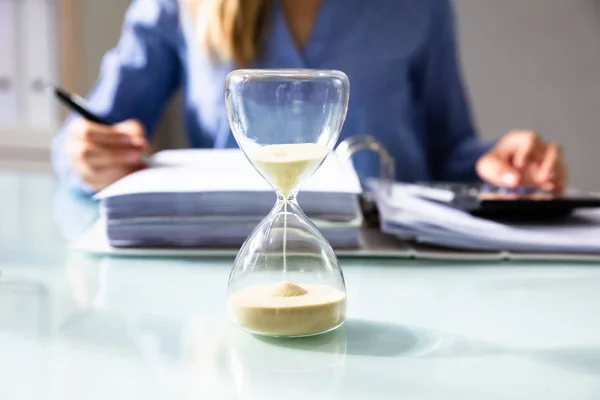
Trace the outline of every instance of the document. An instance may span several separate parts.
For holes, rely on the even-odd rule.
[[[476,217],[469,214],[448,204],[425,199],[415,194],[408,186],[397,182],[389,193],[380,182],[374,182],[372,186],[378,204],[384,232],[399,235],[411,235],[420,242],[461,249],[533,252],[555,252],[600,253],[600,210],[588,210],[577,212],[571,217],[559,222],[532,224],[507,224]]]
[[[125,177],[96,195],[100,202],[100,212],[107,227],[106,232],[111,245],[118,247],[239,247],[254,228],[273,208],[277,199],[274,191],[253,167],[239,149],[216,150],[210,149],[191,150],[175,150],[160,152],[151,158],[149,167]],[[318,221],[323,233],[334,247],[354,248],[360,245],[359,230],[362,224],[362,215],[359,196],[362,190],[359,179],[351,163],[343,162],[334,155],[330,155],[319,170],[302,186],[298,199],[300,206],[305,214],[314,221]]]

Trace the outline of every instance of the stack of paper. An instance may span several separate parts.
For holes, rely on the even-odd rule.
[[[253,229],[269,212],[275,204],[276,196],[269,184],[257,173],[242,153],[236,149],[223,150],[175,150],[160,152],[152,158],[150,168],[137,172],[122,179],[98,194],[102,219],[111,247],[239,247]],[[297,200],[303,210],[319,228],[334,248],[359,248],[359,230],[362,220],[359,198],[361,187],[357,174],[350,163],[342,163],[334,156],[329,156],[319,170],[303,186]]]
[[[405,238],[408,237],[423,243],[468,250],[555,253],[600,253],[600,211],[581,211],[566,220],[554,223],[526,224],[506,224],[475,217],[446,203],[429,200],[417,196],[410,186],[397,183],[393,185],[390,192],[388,186],[379,181],[372,181],[371,187],[378,203],[382,228],[384,232]]]

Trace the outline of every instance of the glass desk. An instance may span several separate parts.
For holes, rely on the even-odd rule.
[[[342,259],[349,296],[349,321],[338,331],[310,339],[280,341],[259,339],[226,324],[224,314],[226,285],[232,259],[171,259],[97,258],[66,252],[65,243],[96,219],[96,205],[57,190],[51,176],[1,173],[0,186],[0,400],[55,399],[307,399],[537,399],[599,399],[600,393],[600,265],[587,264],[454,264]]]

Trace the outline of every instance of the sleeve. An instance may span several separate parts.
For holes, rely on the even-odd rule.
[[[462,79],[458,57],[454,10],[450,0],[433,0],[428,36],[415,68],[417,80],[417,95],[420,100],[430,168],[434,180],[470,182],[479,180],[475,170],[475,165],[479,157],[493,147],[493,143],[483,143],[476,133]]]
[[[90,109],[113,124],[128,119],[137,119],[143,124],[150,137],[166,104],[179,85],[181,69],[176,47],[179,30],[179,14],[175,0],[134,0],[126,13],[120,39],[116,47],[109,51],[103,58],[98,79],[88,98]],[[68,125],[75,116],[70,116],[64,123],[53,143],[51,156],[54,169],[60,181],[70,188],[88,195],[93,192],[73,170],[64,149],[68,136]]]

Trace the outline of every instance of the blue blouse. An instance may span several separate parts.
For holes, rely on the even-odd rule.
[[[396,160],[396,179],[403,181],[430,180],[476,181],[475,162],[491,146],[481,142],[476,135],[461,78],[451,0],[324,0],[311,35],[303,50],[299,51],[288,28],[283,12],[276,2],[263,53],[254,68],[298,68],[337,69],[347,73],[351,84],[350,104],[340,140],[353,135],[369,134],[381,141]],[[193,23],[176,0],[134,0],[127,13],[120,41],[104,58],[98,80],[88,98],[93,111],[115,123],[132,118],[141,121],[151,137],[163,109],[174,92],[181,87],[184,93],[186,129],[190,145],[199,148],[224,148],[237,146],[230,129],[225,111],[223,94],[224,78],[235,66],[212,63],[203,53],[192,33]],[[55,140],[52,155],[54,167],[59,177],[74,189],[91,192],[72,169],[64,148],[67,121]],[[377,176],[379,172],[378,160],[374,154],[362,153],[356,156],[355,165],[361,177]]]

